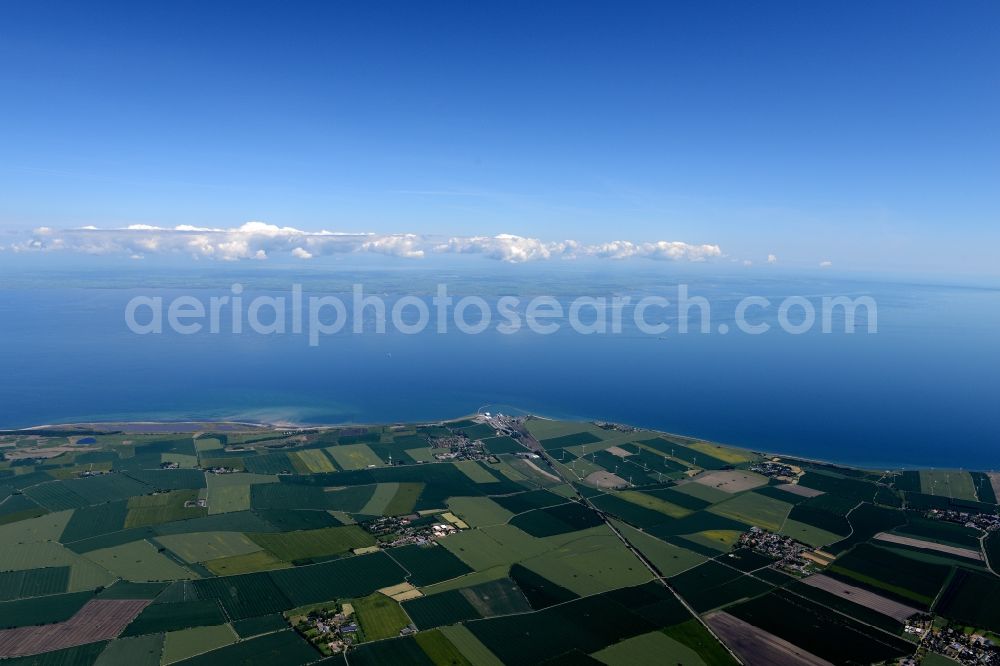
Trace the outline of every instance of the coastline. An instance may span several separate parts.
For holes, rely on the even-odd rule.
[[[45,430],[65,430],[120,431],[136,433],[192,433],[210,430],[235,430],[241,428],[257,429],[266,431],[327,429],[353,427],[402,426],[416,424],[433,424],[450,422],[478,416],[491,405],[484,405],[474,412],[447,418],[410,421],[316,423],[250,421],[223,419],[180,419],[124,421],[78,421],[30,426],[25,428],[5,429],[0,428],[0,434],[22,433],[28,435]],[[872,472],[895,472],[925,470],[964,471],[991,471],[969,467],[959,467],[886,464],[817,458],[792,452],[784,452],[773,450],[763,450],[706,439],[693,435],[635,426],[658,434],[695,440],[711,445],[749,452],[768,457],[786,458],[811,463]],[[601,419],[571,418],[557,418],[528,412],[524,412],[525,416],[552,421],[574,421],[590,423]],[[142,430],[142,426],[151,426],[156,429]]]

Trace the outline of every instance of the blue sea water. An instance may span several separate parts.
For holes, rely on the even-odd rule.
[[[124,305],[135,295],[210,297],[229,293],[226,275],[195,282],[197,290],[159,282],[127,286],[83,280],[81,288],[57,278],[0,281],[0,428],[86,420],[239,419],[309,423],[392,422],[456,417],[493,404],[554,417],[613,420],[769,451],[881,468],[906,466],[1000,468],[998,398],[1000,291],[985,288],[786,278],[760,281],[699,275],[692,282],[691,293],[705,295],[713,305],[712,333],[645,335],[628,327],[618,335],[581,335],[566,327],[551,336],[524,331],[507,336],[490,329],[478,335],[429,331],[416,335],[341,332],[310,348],[304,336],[218,333],[135,335],[124,325]],[[878,333],[790,335],[776,330],[757,336],[718,333],[717,324],[729,322],[735,301],[752,292],[767,296],[869,294],[878,301]],[[636,276],[603,282],[557,276],[512,278],[486,296],[555,289],[560,296],[652,293],[650,277]],[[409,290],[422,294],[424,281],[393,274],[381,284],[391,299]],[[247,288],[246,299],[273,289],[285,277],[271,275],[264,289]],[[462,289],[474,294],[477,281],[463,277]],[[330,293],[316,281],[306,292]]]

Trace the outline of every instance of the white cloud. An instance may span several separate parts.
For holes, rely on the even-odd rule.
[[[496,236],[454,237],[435,247],[435,251],[441,253],[463,253],[482,254],[488,257],[511,263],[520,263],[570,255],[578,245],[575,241],[549,242],[508,234],[501,234]]]
[[[642,257],[663,260],[676,260],[703,261],[709,258],[721,257],[722,253],[718,245],[693,245],[678,241],[663,241],[640,243],[634,243],[630,241],[617,240],[612,242],[586,247],[585,253],[595,256],[616,259],[625,259],[635,257]]]
[[[218,228],[184,225],[168,228],[145,224],[135,224],[122,228],[100,229],[92,226],[63,230],[40,227],[23,240],[9,246],[15,252],[52,252],[59,251],[98,255],[122,255],[137,258],[153,255],[176,254],[218,261],[263,260],[273,256],[287,256],[303,259],[347,253],[369,253],[412,259],[424,258],[429,253],[475,254],[510,263],[591,257],[621,260],[636,258],[673,261],[702,261],[723,256],[718,245],[694,245],[679,241],[634,242],[623,240],[587,245],[571,240],[549,241],[509,234],[457,237],[443,239],[413,234],[385,234],[308,231],[253,221],[234,228]]]
[[[361,244],[359,250],[365,252],[371,252],[407,258],[424,258],[424,250],[419,247],[419,238],[411,233],[402,235],[396,235],[375,237]]]
[[[774,254],[768,254],[767,259],[767,263],[769,264],[773,264],[777,263],[778,260],[776,255]]]
[[[826,260],[819,262],[819,267],[822,268],[829,268],[833,266],[833,265],[832,261]]]
[[[744,259],[743,264],[746,267],[750,267],[753,265],[753,261],[751,260],[745,260]]]

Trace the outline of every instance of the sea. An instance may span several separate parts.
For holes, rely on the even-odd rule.
[[[915,467],[1000,469],[1000,289],[979,284],[807,274],[656,270],[639,271],[588,269],[462,266],[455,269],[248,269],[244,268],[0,270],[0,429],[82,421],[225,420],[299,424],[386,423],[448,419],[483,410],[571,419],[615,421],[754,449],[880,469]],[[411,300],[400,320],[414,326],[420,319],[414,298],[428,304],[442,283],[454,297],[477,296],[491,308],[502,297],[519,299],[511,310],[524,318],[529,298],[549,296],[565,308],[577,297],[632,300],[619,308],[621,331],[579,333],[558,316],[559,330],[545,335],[526,329],[502,333],[493,323],[480,333],[437,329],[433,308],[429,327],[407,334],[388,323],[386,333],[377,332],[377,311],[363,311],[361,333],[350,324],[310,345],[308,334],[280,333],[235,332],[224,315],[218,332],[137,334],[126,324],[125,309],[134,298],[209,302],[210,297],[233,296],[236,283],[245,304],[260,296],[289,299],[293,284],[301,285],[303,298],[333,296],[349,303],[356,283],[391,306],[403,297]],[[640,331],[634,323],[634,302],[653,295],[675,301],[681,284],[710,305],[710,325],[702,333],[700,308],[689,311],[689,332],[680,334],[681,313],[651,306],[671,328],[662,334]],[[868,332],[868,311],[856,321],[857,331],[845,334],[842,313],[831,317],[833,332],[821,331],[823,297],[868,297],[877,303],[877,332]],[[751,309],[753,323],[772,326],[765,334],[742,333],[735,319],[735,306],[748,295],[768,299],[772,307]],[[790,296],[802,297],[788,310],[789,323],[806,324],[803,297],[817,309],[815,325],[796,335],[781,329],[777,305]],[[581,320],[596,319],[598,310],[581,306]]]

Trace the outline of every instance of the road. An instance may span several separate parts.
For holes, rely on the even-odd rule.
[[[652,574],[657,581],[666,588],[705,629],[710,634],[726,649],[738,664],[744,663],[699,615],[677,591],[673,589],[660,570],[617,529],[608,516],[587,498],[577,492],[577,496],[582,503],[598,514],[609,528],[615,535]],[[539,455],[544,464],[550,469],[552,475],[571,485],[571,481],[566,479],[545,452],[537,440],[524,428],[520,428],[521,443]]]

